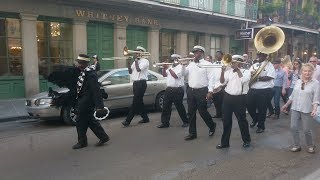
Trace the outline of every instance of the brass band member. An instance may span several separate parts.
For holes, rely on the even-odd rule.
[[[170,63],[174,63],[173,64],[170,68],[169,65],[163,65],[163,71],[162,73],[164,77],[167,77],[167,87],[165,91],[164,97],[163,108],[161,116],[161,124],[156,127],[161,128],[168,128],[170,124],[169,122],[170,120],[172,108],[172,102],[175,105],[179,115],[183,123],[182,127],[188,127],[189,125],[185,108],[183,104],[184,90],[183,85],[184,87],[184,77],[182,73],[182,65],[176,62],[182,57],[180,55],[176,54],[172,54],[171,57]]]
[[[233,112],[237,118],[243,142],[243,147],[245,148],[250,147],[251,138],[250,138],[248,122],[246,118],[246,96],[248,89],[248,85],[251,75],[248,70],[240,69],[243,61],[243,57],[239,55],[232,56],[231,69],[226,70],[226,66],[223,65],[220,78],[220,83],[226,85],[224,94],[223,103],[223,133],[221,139],[221,144],[216,145],[216,149],[229,148],[230,144],[229,142],[232,128],[232,118]]]
[[[212,69],[200,68],[199,65],[211,65],[211,63],[203,59],[203,57],[205,50],[202,46],[194,46],[192,53],[193,52],[195,56],[193,61],[185,68],[185,72],[188,78],[189,87],[187,91],[187,97],[189,117],[189,123],[190,121],[189,130],[189,135],[185,137],[185,140],[192,140],[197,138],[196,119],[196,111],[198,110],[200,115],[205,122],[209,129],[209,136],[213,136],[216,127],[216,123],[214,123],[207,109],[207,102],[206,100],[212,97],[213,85],[213,73]]]
[[[139,123],[147,123],[149,122],[149,118],[146,112],[143,100],[143,97],[147,87],[148,74],[149,66],[149,62],[146,58],[141,58],[140,53],[135,53],[134,57],[134,61],[131,66],[128,66],[129,74],[131,74],[131,77],[133,81],[133,101],[128,114],[125,121],[122,122],[122,123],[124,127],[128,127],[130,124],[135,114],[139,113],[143,119],[138,122]],[[146,49],[140,46],[136,46],[138,47],[134,50],[137,51],[146,52]]]
[[[275,70],[273,66],[270,61],[265,61],[268,55],[260,52],[256,55],[258,55],[258,62],[252,65],[250,69],[250,72],[254,73],[260,66],[264,67],[264,68],[259,75],[256,82],[253,82],[248,93],[247,100],[247,108],[249,113],[253,120],[251,124],[250,125],[251,129],[257,125],[258,129],[257,128],[256,133],[260,133],[264,132],[265,128],[265,123],[267,107],[267,103],[269,99],[269,95],[272,93],[272,89],[274,86],[273,78],[274,79],[276,75]],[[258,114],[257,112],[258,109]]]
[[[225,88],[223,88],[218,92],[214,93],[213,96],[212,100],[214,104],[216,112],[216,114],[212,117],[215,118],[222,118],[222,110],[223,94],[224,96],[223,89]],[[216,61],[212,63],[215,64],[220,65],[224,64],[222,62],[223,55],[224,55],[222,51],[218,50],[216,53]],[[220,76],[220,71],[218,70],[216,70],[215,74],[217,78]],[[220,79],[216,79],[217,83],[219,80]]]

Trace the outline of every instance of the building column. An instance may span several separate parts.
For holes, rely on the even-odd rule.
[[[230,36],[228,35],[224,36],[223,36],[221,40],[222,40],[221,43],[221,49],[224,54],[229,53],[230,53]]]
[[[187,32],[178,32],[177,35],[177,49],[176,53],[182,56],[183,57],[187,56],[189,54],[189,50],[187,49],[188,47],[188,39]]]
[[[30,14],[24,14],[20,13],[21,21],[21,30],[23,53],[23,70],[25,89],[25,94],[26,98],[28,98],[33,95],[39,93],[39,66],[37,43],[37,28],[36,24],[38,15]]]
[[[160,32],[159,34],[159,29],[150,28],[148,32],[148,51],[149,51],[151,55],[149,59],[148,59],[150,63],[150,68],[154,70],[157,69],[152,66],[152,64],[156,62],[159,62],[159,47],[160,41],[159,43],[159,38]]]
[[[87,54],[87,30],[86,23],[88,22],[80,21],[77,21],[73,22],[73,56],[75,60],[77,58],[79,54]]]
[[[126,45],[126,29],[127,25],[121,24],[115,24],[114,27],[114,56],[117,57],[123,57],[123,49]],[[114,68],[122,68],[127,67],[126,62],[125,60],[114,60]]]
[[[204,37],[204,47],[206,51],[205,53],[206,57],[208,55],[212,55],[210,51],[211,43],[211,39],[209,34],[205,34]],[[204,58],[206,58],[205,56]]]

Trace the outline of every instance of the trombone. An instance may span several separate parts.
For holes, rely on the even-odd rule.
[[[147,58],[151,56],[152,55],[148,52],[143,52],[139,51],[129,50],[127,46],[126,45],[123,49],[123,55],[125,56],[121,57],[114,57],[102,58],[102,60],[126,60],[131,57],[134,55],[132,54],[138,53],[140,58]]]
[[[131,56],[136,53],[140,54],[139,55],[139,57],[146,58],[150,57],[151,56],[150,52],[145,52],[139,51],[129,50],[127,46],[126,45],[123,49],[123,55],[126,56]]]
[[[179,64],[184,65],[188,65],[190,61],[194,59],[195,58],[183,58],[179,59],[175,59],[173,63],[169,63],[165,62],[161,63],[153,63],[153,67],[156,67],[163,68],[163,65],[177,65]]]

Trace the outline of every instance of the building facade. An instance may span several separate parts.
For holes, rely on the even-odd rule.
[[[106,57],[123,56],[123,47],[127,46],[132,49],[139,45],[145,47],[151,54],[150,63],[163,61],[173,53],[177,53],[186,56],[191,50],[194,45],[200,44],[206,48],[206,54],[214,55],[217,50],[221,50],[225,52],[243,53],[243,45],[238,41],[234,40],[234,31],[240,28],[244,22],[255,22],[257,7],[254,3],[248,3],[244,0],[239,1],[189,0],[163,0],[147,1],[131,0],[127,1],[105,0],[72,0],[68,1],[58,0],[38,0],[34,1],[28,0],[12,0],[3,2],[0,7],[0,99],[29,97],[42,91],[46,91],[51,84],[46,81],[45,77],[52,71],[55,65],[72,65],[79,52],[91,55],[97,54],[101,58]],[[101,61],[102,68],[124,68],[127,62],[120,60]]]

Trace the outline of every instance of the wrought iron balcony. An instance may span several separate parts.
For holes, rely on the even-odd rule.
[[[256,3],[247,3],[246,0],[152,0],[160,3],[165,4],[193,9],[202,10],[208,12],[217,13],[232,16],[255,20],[257,19],[257,13],[258,7]]]
[[[299,26],[312,29],[316,29],[320,28],[320,14],[318,15],[309,15],[304,11],[295,9],[295,7],[291,7],[289,8],[284,6],[280,7],[282,8],[272,9],[273,10],[268,12],[263,10],[263,5],[259,7],[259,17],[257,22],[262,24],[275,23],[292,25]]]

